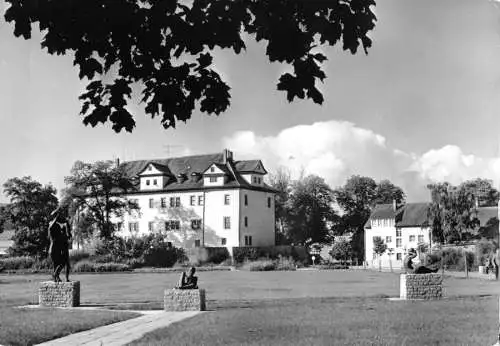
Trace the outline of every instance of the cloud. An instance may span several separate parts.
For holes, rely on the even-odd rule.
[[[272,172],[281,166],[288,167],[295,178],[303,169],[305,173],[321,175],[333,188],[344,184],[347,178],[354,174],[370,176],[376,180],[389,179],[403,188],[407,194],[409,201],[417,201],[428,200],[429,196],[426,186],[429,182],[446,181],[457,185],[465,180],[480,177],[492,179],[498,184],[500,175],[500,158],[483,158],[463,153],[459,147],[452,145],[430,150],[420,155],[405,152],[391,146],[385,137],[370,130],[359,127],[350,122],[333,120],[287,128],[273,136],[262,136],[250,131],[237,132],[222,139],[224,146],[234,151],[236,159],[261,158],[268,170]]]

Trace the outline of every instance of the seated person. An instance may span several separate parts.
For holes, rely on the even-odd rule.
[[[410,250],[409,248],[408,255],[405,257],[404,262],[404,269],[406,273],[411,274],[417,274],[436,273],[439,269],[440,268],[436,265],[432,266],[434,268],[430,268],[423,265],[418,265],[414,266],[412,261],[416,256],[417,258],[417,253],[415,249],[411,248]]]
[[[177,285],[175,288],[178,289],[196,289],[198,288],[197,283],[198,277],[194,276],[196,269],[193,267],[191,267],[188,275],[187,276],[185,271],[181,275]]]

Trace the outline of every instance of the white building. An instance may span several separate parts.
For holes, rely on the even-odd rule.
[[[262,181],[267,172],[260,160],[234,161],[232,151],[224,150],[223,154],[215,154],[162,159],[125,162],[121,164],[130,176],[134,178],[136,189],[125,196],[129,199],[136,201],[140,208],[139,212],[133,211],[114,221],[117,225],[119,235],[127,237],[152,233],[162,233],[172,245],[186,248],[198,246],[225,246],[229,248],[241,246],[269,246],[275,244],[275,225],[274,190]]]
[[[374,252],[373,239],[379,235],[387,246],[387,250],[380,258],[383,267],[388,267],[391,261],[392,266],[396,268],[400,267],[405,256],[410,248],[416,248],[420,244],[430,245],[431,228],[427,226],[427,221],[428,203],[408,203],[397,208],[395,203],[392,204],[382,204],[375,207],[368,221],[365,225],[365,260],[369,266],[379,266],[379,256]]]

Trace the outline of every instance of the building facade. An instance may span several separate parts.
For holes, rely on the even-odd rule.
[[[156,160],[125,162],[121,164],[133,181],[136,188],[124,197],[136,203],[140,209],[126,214],[113,220],[117,228],[117,234],[124,237],[138,236],[153,233],[160,233],[173,245],[187,248],[201,246],[224,246],[229,248],[241,246],[270,246],[275,244],[275,216],[274,199],[275,191],[264,182],[264,177],[267,173],[261,160],[235,161],[231,151],[225,149],[222,154],[203,155]]]
[[[365,225],[365,257],[366,261],[369,266],[378,266],[380,260],[382,267],[388,267],[392,265],[395,268],[401,267],[405,256],[410,248],[416,248],[420,245],[431,246],[431,228],[427,226],[427,217],[428,203],[408,203],[398,208],[394,202],[393,204],[382,204],[375,207],[368,221]],[[386,252],[379,257],[374,250],[374,243],[373,238],[379,236],[387,246]]]

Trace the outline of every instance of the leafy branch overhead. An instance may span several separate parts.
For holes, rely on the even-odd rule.
[[[266,42],[266,54],[271,62],[281,62],[291,66],[293,72],[283,74],[276,85],[278,89],[286,92],[288,101],[308,98],[319,104],[323,103],[323,96],[317,87],[317,82],[327,78],[321,67],[327,57],[313,49],[326,45],[333,46],[341,41],[343,49],[355,54],[361,44],[366,54],[373,41],[366,34],[374,28],[376,18],[370,7],[376,5],[373,0],[216,0],[120,0],[67,0],[63,1],[45,0],[6,0],[10,5],[5,14],[6,21],[15,24],[14,35],[31,38],[32,25],[37,22],[43,35],[41,46],[51,54],[74,54],[74,64],[79,66],[79,78],[89,80],[86,90],[80,97],[84,124],[95,126],[109,121],[116,132],[124,130],[131,132],[135,126],[134,116],[125,108],[130,97],[133,83],[140,85],[145,112],[154,118],[158,115],[164,128],[175,127],[177,121],[187,121],[197,107],[203,113],[218,115],[230,106],[230,87],[213,68],[212,51],[216,48],[231,49],[238,55],[246,48],[243,38]],[[102,83],[103,77],[113,74],[110,83]]]

